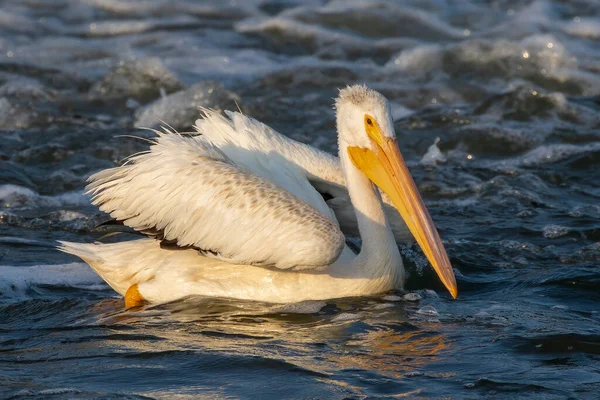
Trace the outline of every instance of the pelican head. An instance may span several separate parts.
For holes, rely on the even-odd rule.
[[[352,164],[361,171],[367,178],[388,195],[443,283],[455,299],[458,293],[454,273],[439,235],[398,148],[389,103],[383,95],[362,85],[354,85],[341,90],[336,102],[337,121],[340,151],[347,151]]]

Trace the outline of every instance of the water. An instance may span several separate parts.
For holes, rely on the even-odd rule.
[[[134,398],[314,398],[331,399],[390,398],[597,399],[600,392],[600,9],[596,0],[556,1],[499,0],[495,1],[232,1],[228,2],[88,0],[80,1],[5,0],[0,3],[0,310],[0,394],[2,398],[103,399]],[[198,105],[240,109],[294,138],[335,153],[332,101],[338,87],[361,81],[384,93],[392,102],[399,143],[440,231],[457,274],[460,299],[451,301],[417,248],[401,248],[411,275],[407,293],[389,293],[370,298],[332,300],[284,307],[218,299],[191,299],[135,311],[122,311],[122,301],[84,264],[51,248],[53,240],[94,241],[104,234],[92,229],[103,217],[82,193],[87,176],[145,148],[145,143],[121,135],[148,135],[132,128],[166,123],[188,131]]]

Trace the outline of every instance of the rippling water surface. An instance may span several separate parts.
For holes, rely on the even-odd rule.
[[[600,388],[600,4],[595,0],[553,1],[535,0],[287,1],[35,0],[0,0],[0,396],[8,398],[105,399],[130,398],[265,398],[328,399],[391,398],[598,399]],[[53,240],[94,241],[103,235],[92,228],[104,218],[82,193],[87,176],[147,147],[145,143],[121,135],[146,135],[133,127],[158,125],[160,120],[186,131],[198,115],[196,107],[239,108],[289,136],[335,153],[336,147],[332,101],[338,87],[362,81],[385,94],[392,102],[399,144],[445,242],[459,281],[460,299],[451,301],[417,248],[402,248],[411,276],[407,291],[366,298],[304,303],[285,307],[219,299],[194,299],[133,311],[122,311],[122,302],[84,263],[52,249]]]

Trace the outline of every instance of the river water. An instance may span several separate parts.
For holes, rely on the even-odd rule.
[[[0,397],[15,399],[199,399],[238,398],[344,399],[383,398],[598,399],[600,391],[600,4],[595,0],[551,1],[540,0],[280,1],[55,0],[0,0]],[[441,234],[457,274],[460,296],[454,302],[444,291],[418,248],[401,248],[411,275],[406,291],[373,297],[277,306],[219,299],[192,298],[165,305],[123,312],[122,301],[85,264],[52,248],[55,239],[90,242],[104,235],[92,228],[105,218],[81,192],[89,174],[118,164],[127,155],[145,149],[146,143],[123,136],[146,134],[133,127],[167,123],[185,132],[198,115],[197,107],[238,108],[293,138],[336,153],[332,103],[338,87],[363,82],[386,95],[392,104],[399,144]]]

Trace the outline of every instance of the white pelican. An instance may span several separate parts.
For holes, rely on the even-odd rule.
[[[149,151],[133,156],[122,166],[93,174],[87,188],[95,205],[129,227],[153,237],[112,244],[86,244],[61,242],[60,249],[84,259],[114,290],[125,296],[126,308],[144,303],[163,303],[191,295],[210,296],[283,303],[376,294],[403,287],[405,272],[395,238],[377,187],[386,195],[385,200],[396,208],[452,296],[457,297],[455,277],[441,240],[398,149],[388,101],[382,95],[364,86],[350,86],[340,91],[336,101],[339,159],[280,135],[262,123],[235,112],[226,112],[227,117],[208,109],[196,124],[199,134],[194,136],[158,132]],[[352,231],[356,225],[362,239],[362,249],[355,255],[346,245],[343,230]],[[392,217],[397,237],[405,241],[409,237],[396,215]],[[349,208],[354,210],[355,218],[347,216]],[[321,193],[328,193],[329,205]],[[346,201],[349,192],[352,209]]]

